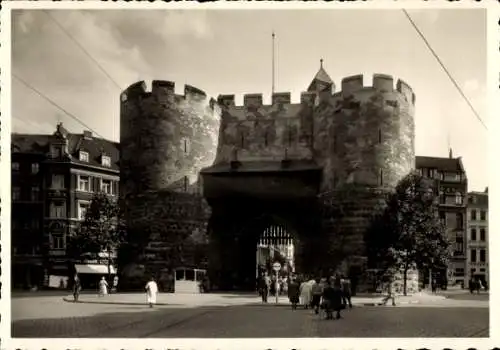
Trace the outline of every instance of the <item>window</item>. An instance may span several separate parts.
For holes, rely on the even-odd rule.
[[[186,155],[190,153],[190,140],[188,138],[184,137],[182,138],[181,139],[181,145],[183,153]],[[266,131],[266,135],[267,137],[267,133]]]
[[[37,163],[32,163],[31,166],[31,173],[33,174],[37,174],[39,171],[39,164]]]
[[[477,230],[474,228],[472,228],[471,231],[471,239],[472,241],[476,241],[477,239]]]
[[[485,221],[486,219],[486,212],[482,210],[480,212],[480,219],[481,221]]]
[[[61,158],[63,155],[63,147],[59,145],[54,145],[56,146],[51,146],[51,154],[52,158],[57,159],[57,158]]]
[[[443,180],[444,182],[445,176],[444,172],[440,172],[439,174],[439,178],[442,182]]]
[[[477,220],[477,214],[476,210],[471,210],[471,220]]]
[[[471,262],[476,262],[477,260],[477,251],[474,249],[472,249],[471,252]]]
[[[454,255],[463,255],[464,247],[463,241],[461,239],[457,238],[455,244],[455,250]]]
[[[456,192],[455,197],[455,201],[457,205],[462,205],[463,203],[463,197],[461,193],[460,192]]]
[[[484,273],[485,272],[485,268],[480,268],[480,272]]]
[[[446,204],[446,196],[444,192],[445,191],[440,191],[439,194],[439,198],[440,204]]]
[[[105,193],[110,195],[113,194],[113,184],[111,180],[109,180],[101,179],[101,191]]]
[[[66,207],[65,202],[59,201],[55,202],[52,202],[50,206],[50,217],[55,218],[65,218],[66,216]]]
[[[20,164],[17,162],[12,162],[11,167],[12,165],[12,171],[19,171],[20,167]]]
[[[456,228],[459,229],[463,229],[463,215],[461,213],[457,213],[456,216]]]
[[[486,232],[484,228],[481,228],[480,231],[480,241],[484,241],[482,242],[486,241]]]
[[[64,236],[62,235],[51,234],[51,248],[54,249],[65,249],[64,238]]]
[[[464,269],[465,268],[456,268],[455,271],[455,276],[459,277],[463,277],[465,272]]]
[[[101,160],[102,166],[109,167],[111,166],[111,158],[108,156],[103,155],[101,158]]]
[[[455,176],[455,181],[459,181],[457,182],[461,181],[461,174],[460,173],[456,173]]]
[[[86,192],[90,192],[90,180],[89,176],[85,176],[79,175],[78,178],[78,190],[81,191]]]
[[[485,249],[481,249],[480,252],[480,258],[479,258],[482,263],[486,262],[486,251]]]
[[[12,199],[13,201],[17,201],[21,199],[21,191],[20,187],[12,187]]]
[[[31,186],[31,201],[39,201],[40,199],[40,191],[39,187],[37,187],[33,186],[32,188]]]
[[[31,221],[31,228],[34,229],[39,229],[40,227],[40,220],[39,222],[38,218],[33,218]]]
[[[471,196],[470,199],[471,197],[471,202],[474,204],[476,204],[477,200],[476,201],[476,196]]]
[[[79,160],[84,162],[88,162],[89,160],[89,153],[84,151],[80,151],[79,154]]]
[[[440,212],[439,215],[440,220],[442,225],[446,226],[446,214],[444,212]]]
[[[65,188],[64,179],[64,175],[58,174],[53,174],[52,177],[52,181],[51,188],[54,189],[63,189]]]
[[[84,220],[87,211],[90,206],[90,203],[88,202],[80,201],[78,204],[78,219],[80,220]]]
[[[378,143],[381,144],[382,142],[382,132],[380,128],[378,131]]]
[[[382,186],[383,186],[384,182],[383,173],[383,169],[380,169],[379,172],[379,185]]]

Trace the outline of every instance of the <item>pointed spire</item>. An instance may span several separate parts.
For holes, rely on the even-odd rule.
[[[325,70],[323,66],[323,59],[320,59],[320,67],[318,71],[312,81],[307,90],[310,91],[321,91],[327,88],[335,86],[333,81]]]
[[[452,159],[453,157],[453,152],[451,146],[449,149],[449,158]]]

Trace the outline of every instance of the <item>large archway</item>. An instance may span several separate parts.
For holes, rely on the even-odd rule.
[[[285,200],[251,200],[245,197],[220,200],[216,203],[212,202],[212,215],[209,225],[210,244],[209,275],[214,287],[220,290],[255,290],[258,271],[258,251],[259,243],[272,248],[287,246],[293,246],[293,269],[300,273],[318,273],[322,267],[322,233],[317,216],[316,203],[314,199],[297,201]],[[243,203],[250,209],[241,211]]]

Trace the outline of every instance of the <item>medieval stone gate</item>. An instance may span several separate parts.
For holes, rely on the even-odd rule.
[[[217,100],[208,98],[202,90],[186,85],[184,95],[175,94],[175,84],[168,81],[153,81],[151,91],[147,91],[144,82],[133,84],[121,94],[120,169],[120,196],[126,208],[128,228],[137,235],[137,258],[149,275],[182,264],[196,264],[184,257],[181,247],[194,231],[204,233],[208,242],[208,272],[212,282],[220,288],[247,287],[254,284],[248,280],[255,276],[255,246],[265,227],[284,224],[296,242],[296,268],[302,273],[314,273],[326,267],[334,250],[347,261],[346,265],[358,264],[363,253],[363,236],[380,201],[415,166],[414,145],[414,114],[415,96],[409,85],[388,75],[375,74],[372,86],[365,86],[361,75],[343,78],[340,91],[335,92],[335,85],[322,66],[305,92],[301,93],[299,103],[291,102],[291,93],[273,93],[270,104],[265,105],[261,94],[244,94],[242,105],[236,105],[234,95],[220,95]]]

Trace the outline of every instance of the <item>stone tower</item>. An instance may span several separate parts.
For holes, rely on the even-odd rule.
[[[323,229],[335,236],[342,234],[345,240],[343,253],[347,256],[343,269],[358,268],[363,264],[363,236],[370,223],[373,216],[383,203],[385,196],[392,190],[402,178],[415,168],[415,127],[414,120],[415,96],[411,88],[403,80],[398,80],[395,86],[393,77],[387,75],[375,74],[371,85],[365,86],[361,75],[343,78],[340,91],[332,94],[328,91],[319,91],[314,114],[314,158],[323,170],[320,199],[324,212]],[[333,207],[341,209],[343,215],[334,214]]]
[[[215,158],[220,116],[220,111],[213,101],[202,91],[186,84],[184,96],[175,95],[175,83],[167,81],[153,81],[151,91],[146,91],[145,82],[134,83],[121,94],[120,123],[120,196],[126,211],[127,225],[131,235],[131,243],[135,243],[139,251],[132,252],[135,262],[147,269],[142,273],[153,274],[158,278],[166,268],[181,264],[194,265],[180,250],[181,242],[195,233],[205,234],[207,215],[207,207],[202,197],[198,175],[201,168],[211,165]]]

